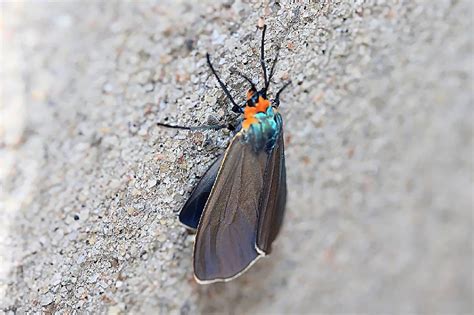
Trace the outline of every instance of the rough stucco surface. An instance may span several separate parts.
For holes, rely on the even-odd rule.
[[[193,314],[197,313],[300,314],[305,313],[472,314],[472,156],[473,114],[472,1],[378,1],[287,2],[199,1],[120,3],[1,3],[1,52],[2,99],[1,111],[0,308],[5,312],[74,311]],[[270,60],[277,44],[282,46],[274,90],[290,77],[294,84],[281,96],[285,125],[289,194],[285,224],[271,257],[263,259],[242,277],[227,284],[199,286],[192,279],[192,239],[175,217],[196,181],[216,155],[223,151],[230,136],[225,131],[179,132],[157,128],[157,120],[195,126],[231,118],[228,103],[205,64],[205,52],[211,52],[215,65],[237,99],[241,102],[247,84],[229,73],[234,66],[259,81],[258,53],[259,41],[258,18],[264,16],[268,26],[267,55]]]

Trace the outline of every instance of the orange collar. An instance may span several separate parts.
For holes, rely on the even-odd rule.
[[[242,128],[244,129],[248,129],[252,124],[258,122],[257,118],[255,118],[255,114],[262,112],[266,112],[268,108],[270,105],[270,101],[267,99],[265,99],[261,96],[260,95],[257,103],[255,107],[247,106],[244,109],[244,119],[242,124]]]

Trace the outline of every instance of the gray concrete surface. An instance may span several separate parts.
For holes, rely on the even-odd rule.
[[[222,314],[473,314],[472,261],[473,56],[473,6],[471,1],[297,1],[265,2],[232,0],[219,3],[212,1],[168,1],[123,3],[101,2],[2,2],[1,7],[1,97],[0,309],[5,313],[90,311],[94,313],[175,314],[217,313]],[[175,132],[155,127],[157,120],[192,125],[228,119],[231,115],[225,98],[204,63],[207,50],[237,99],[243,100],[246,83],[228,73],[233,66],[259,80],[257,23],[262,16],[268,25],[267,55],[270,59],[277,44],[282,46],[274,88],[290,77],[295,84],[282,95],[286,137],[289,196],[285,226],[275,245],[274,254],[231,283],[199,286],[192,279],[192,239],[178,223],[175,215],[211,159],[223,150],[230,136],[224,132]]]

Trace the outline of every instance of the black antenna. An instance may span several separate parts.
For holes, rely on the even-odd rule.
[[[264,44],[266,28],[266,25],[263,26],[262,34],[261,43],[260,62],[262,67],[265,85],[266,86],[268,86],[268,81],[266,68],[264,56]]]
[[[276,106],[277,107],[278,107],[280,102],[279,98],[281,93],[282,93],[284,89],[292,83],[290,80],[289,82],[288,82],[282,86],[276,94],[275,96],[274,103]]]
[[[237,70],[232,70],[231,73],[236,74],[242,77],[243,78],[251,85],[252,89],[256,91],[257,90],[255,85],[251,79],[249,77]]]
[[[278,46],[276,52],[276,54],[273,61],[269,76],[268,81],[265,86],[265,91],[267,91],[269,86],[271,82],[272,76],[273,78],[275,66],[277,62],[279,56],[280,46]]]
[[[221,80],[217,74],[210,60],[210,56],[209,53],[206,53],[207,62],[212,72],[216,78],[220,86],[233,105],[232,111],[236,112],[237,113],[241,113],[243,112],[240,106],[238,106],[231,95],[226,86]]]

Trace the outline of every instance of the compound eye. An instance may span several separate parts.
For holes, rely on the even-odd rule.
[[[259,96],[258,94],[253,94],[251,99],[252,103],[256,104],[258,102]]]

